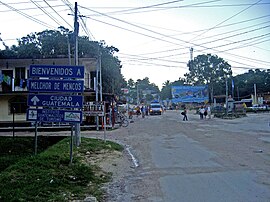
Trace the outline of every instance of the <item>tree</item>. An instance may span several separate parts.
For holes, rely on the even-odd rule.
[[[129,79],[127,83],[127,87],[130,89],[133,89],[135,87],[135,83],[133,79]]]
[[[188,62],[189,72],[190,73],[185,74],[186,79],[187,83],[195,85],[208,85],[209,91],[210,91],[211,101],[213,101],[214,90],[214,86],[223,81],[227,78],[232,76],[232,72],[231,67],[227,62],[215,55],[207,54],[208,55],[202,54],[204,55],[199,55],[192,60]]]
[[[118,58],[113,56],[114,53],[118,51],[118,49],[112,46],[107,46],[103,43],[100,44],[101,52],[101,58],[102,76],[103,86],[104,92],[118,94],[122,94],[121,88],[123,88],[127,86],[126,82],[122,74],[121,73],[121,63],[119,59],[118,61]]]
[[[236,96],[238,100],[238,95],[240,100],[244,98],[250,98],[252,93],[254,93],[254,84],[256,84],[257,93],[259,94],[262,93],[270,92],[270,70],[262,70],[256,69],[254,70],[250,70],[246,73],[238,75],[233,78],[234,80],[235,87],[237,96]]]
[[[171,84],[169,80],[168,80],[164,82],[162,87],[160,95],[162,100],[164,100],[168,98],[169,99],[173,98],[172,97],[171,92]]]
[[[186,80],[185,79],[180,77],[179,79],[173,82],[170,82],[168,79],[165,83],[164,81],[161,91],[161,99],[164,100],[168,99],[172,99],[172,95],[171,88],[173,86],[182,86],[186,84]]]

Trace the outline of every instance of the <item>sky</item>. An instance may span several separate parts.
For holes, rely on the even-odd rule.
[[[100,0],[77,0],[80,23],[79,36],[89,36],[91,40],[98,41],[104,40],[107,45],[116,47],[120,50],[116,55],[121,62],[122,66],[121,72],[126,80],[131,79],[136,80],[148,77],[150,82],[156,84],[160,89],[166,81],[172,82],[184,77],[188,70],[187,64],[190,59],[202,54],[210,53],[222,58],[232,66],[233,75],[242,74],[251,69],[270,69],[270,0],[173,0]],[[74,11],[75,1],[69,0],[0,0],[0,30],[2,42],[0,48],[4,49],[3,43],[9,46],[17,44],[17,39],[34,32],[56,29],[61,25],[73,31]]]

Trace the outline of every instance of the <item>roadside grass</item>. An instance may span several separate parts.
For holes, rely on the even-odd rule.
[[[0,172],[21,159],[34,154],[34,137],[0,137]],[[65,138],[65,137],[58,136],[52,137],[44,136],[40,136],[42,137],[38,137],[38,147],[37,152],[39,153],[44,151],[45,149],[54,144]]]
[[[0,201],[60,201],[81,200],[88,196],[95,196],[99,201],[102,200],[103,192],[101,188],[102,184],[108,182],[111,178],[111,173],[104,173],[98,166],[85,161],[85,156],[87,152],[91,157],[100,152],[100,150],[107,151],[117,150],[119,151],[123,150],[123,147],[115,143],[109,141],[105,142],[101,140],[94,139],[82,138],[82,142],[79,148],[74,147],[73,154],[73,161],[70,165],[70,138],[66,138],[55,144],[44,151],[34,156],[32,150],[30,153],[22,149],[30,150],[27,146],[21,148],[16,151],[19,153],[12,151],[13,157],[7,149],[1,147],[0,159],[2,159],[0,163],[6,159],[2,156],[10,156],[14,164],[12,164],[0,171]],[[12,137],[10,143],[1,139],[1,146],[12,144]],[[21,146],[26,142],[23,137],[21,140]]]

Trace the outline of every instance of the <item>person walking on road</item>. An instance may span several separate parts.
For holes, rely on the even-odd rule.
[[[208,105],[207,110],[207,114],[209,119],[211,119],[211,109],[210,105]]]
[[[145,118],[145,113],[146,109],[145,111],[145,106],[142,105],[141,110],[142,118]]]
[[[207,116],[208,114],[207,108],[208,109],[205,105],[204,112],[204,116],[205,120]]]
[[[183,121],[188,121],[187,115],[187,111],[186,107],[184,107],[184,111],[181,113],[183,116]]]
[[[204,114],[205,110],[203,106],[201,106],[200,110],[199,108],[200,119],[203,119]]]

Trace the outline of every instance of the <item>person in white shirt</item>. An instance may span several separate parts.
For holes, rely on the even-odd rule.
[[[200,110],[199,108],[200,119],[203,119],[204,114],[205,110],[203,106],[201,106]]]
[[[207,108],[207,114],[209,119],[211,119],[211,109],[210,104]]]

